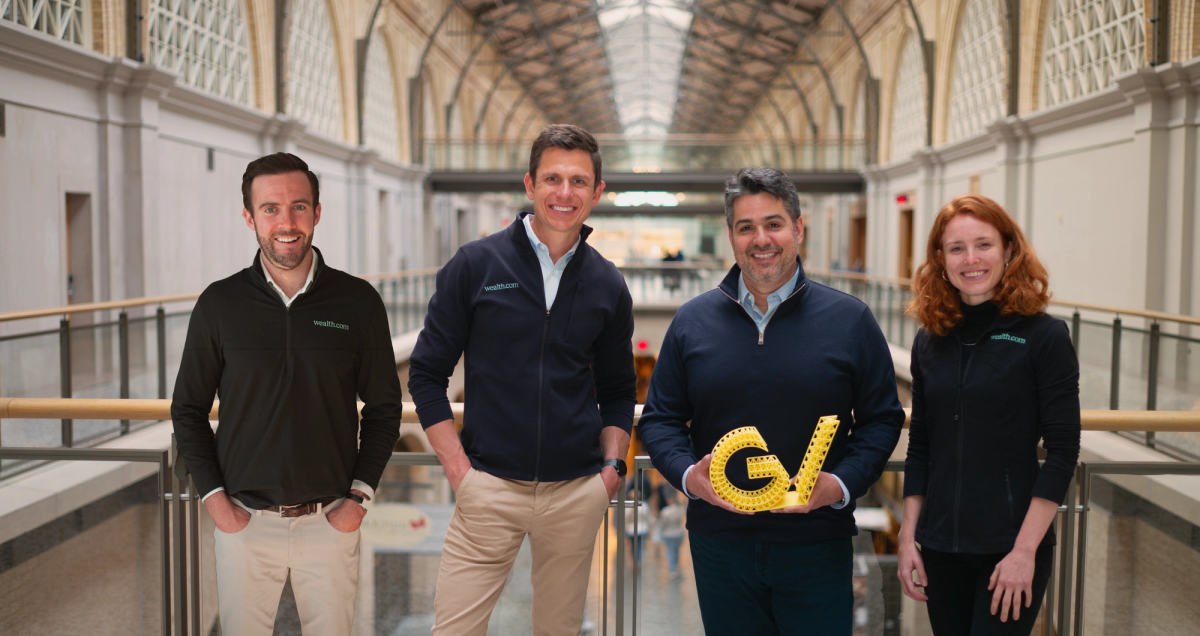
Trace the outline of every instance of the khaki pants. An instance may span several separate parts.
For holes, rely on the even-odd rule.
[[[284,518],[275,513],[251,510],[251,519],[246,527],[235,533],[225,533],[215,529],[215,552],[219,610],[222,632],[225,636],[271,636],[284,585],[289,574],[303,633],[307,636],[349,636],[352,627],[359,570],[359,532],[344,533],[332,528],[325,515],[345,500],[338,500],[323,509],[321,513],[295,518]]]
[[[528,535],[532,552],[533,632],[536,636],[577,636],[581,628],[591,560],[598,530],[610,498],[599,474],[561,482],[528,482],[504,479],[471,468],[458,488],[456,508],[446,536],[438,580],[435,602],[436,622],[432,632],[436,636],[485,635],[491,612],[495,606],[524,537]]]

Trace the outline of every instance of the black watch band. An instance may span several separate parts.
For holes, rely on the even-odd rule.
[[[621,459],[609,459],[603,463],[602,467],[612,466],[616,469],[618,476],[623,477],[627,474],[627,467],[625,461]]]
[[[356,502],[359,505],[365,508],[364,501],[364,497],[358,495],[353,493],[351,493],[346,496],[346,499]]]

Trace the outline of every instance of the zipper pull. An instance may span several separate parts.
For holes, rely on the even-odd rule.
[[[764,331],[760,331],[759,334],[758,341],[758,345],[763,345],[764,341]]]

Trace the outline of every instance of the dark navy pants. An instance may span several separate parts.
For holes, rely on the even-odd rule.
[[[722,541],[691,532],[689,537],[699,602],[706,633],[711,636],[741,635],[768,636],[850,636],[852,629],[853,594],[852,585],[852,541],[849,537],[804,544]]]

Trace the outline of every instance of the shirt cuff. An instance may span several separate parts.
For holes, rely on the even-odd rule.
[[[688,476],[690,472],[695,466],[694,464],[685,470],[681,484],[682,486],[682,492],[690,499],[696,500],[700,498],[692,495],[688,492],[686,484]]]
[[[223,487],[218,487],[208,493],[201,498],[201,503],[203,503],[210,497],[214,494],[218,492],[224,491],[226,489]]]
[[[365,499],[369,501],[374,499],[374,489],[361,480],[354,480],[351,485],[351,490],[358,490],[364,493]]]
[[[830,508],[835,509],[842,509],[850,503],[850,493],[841,478],[834,474],[830,473],[837,481],[843,492],[843,499],[839,502],[830,504]]]

